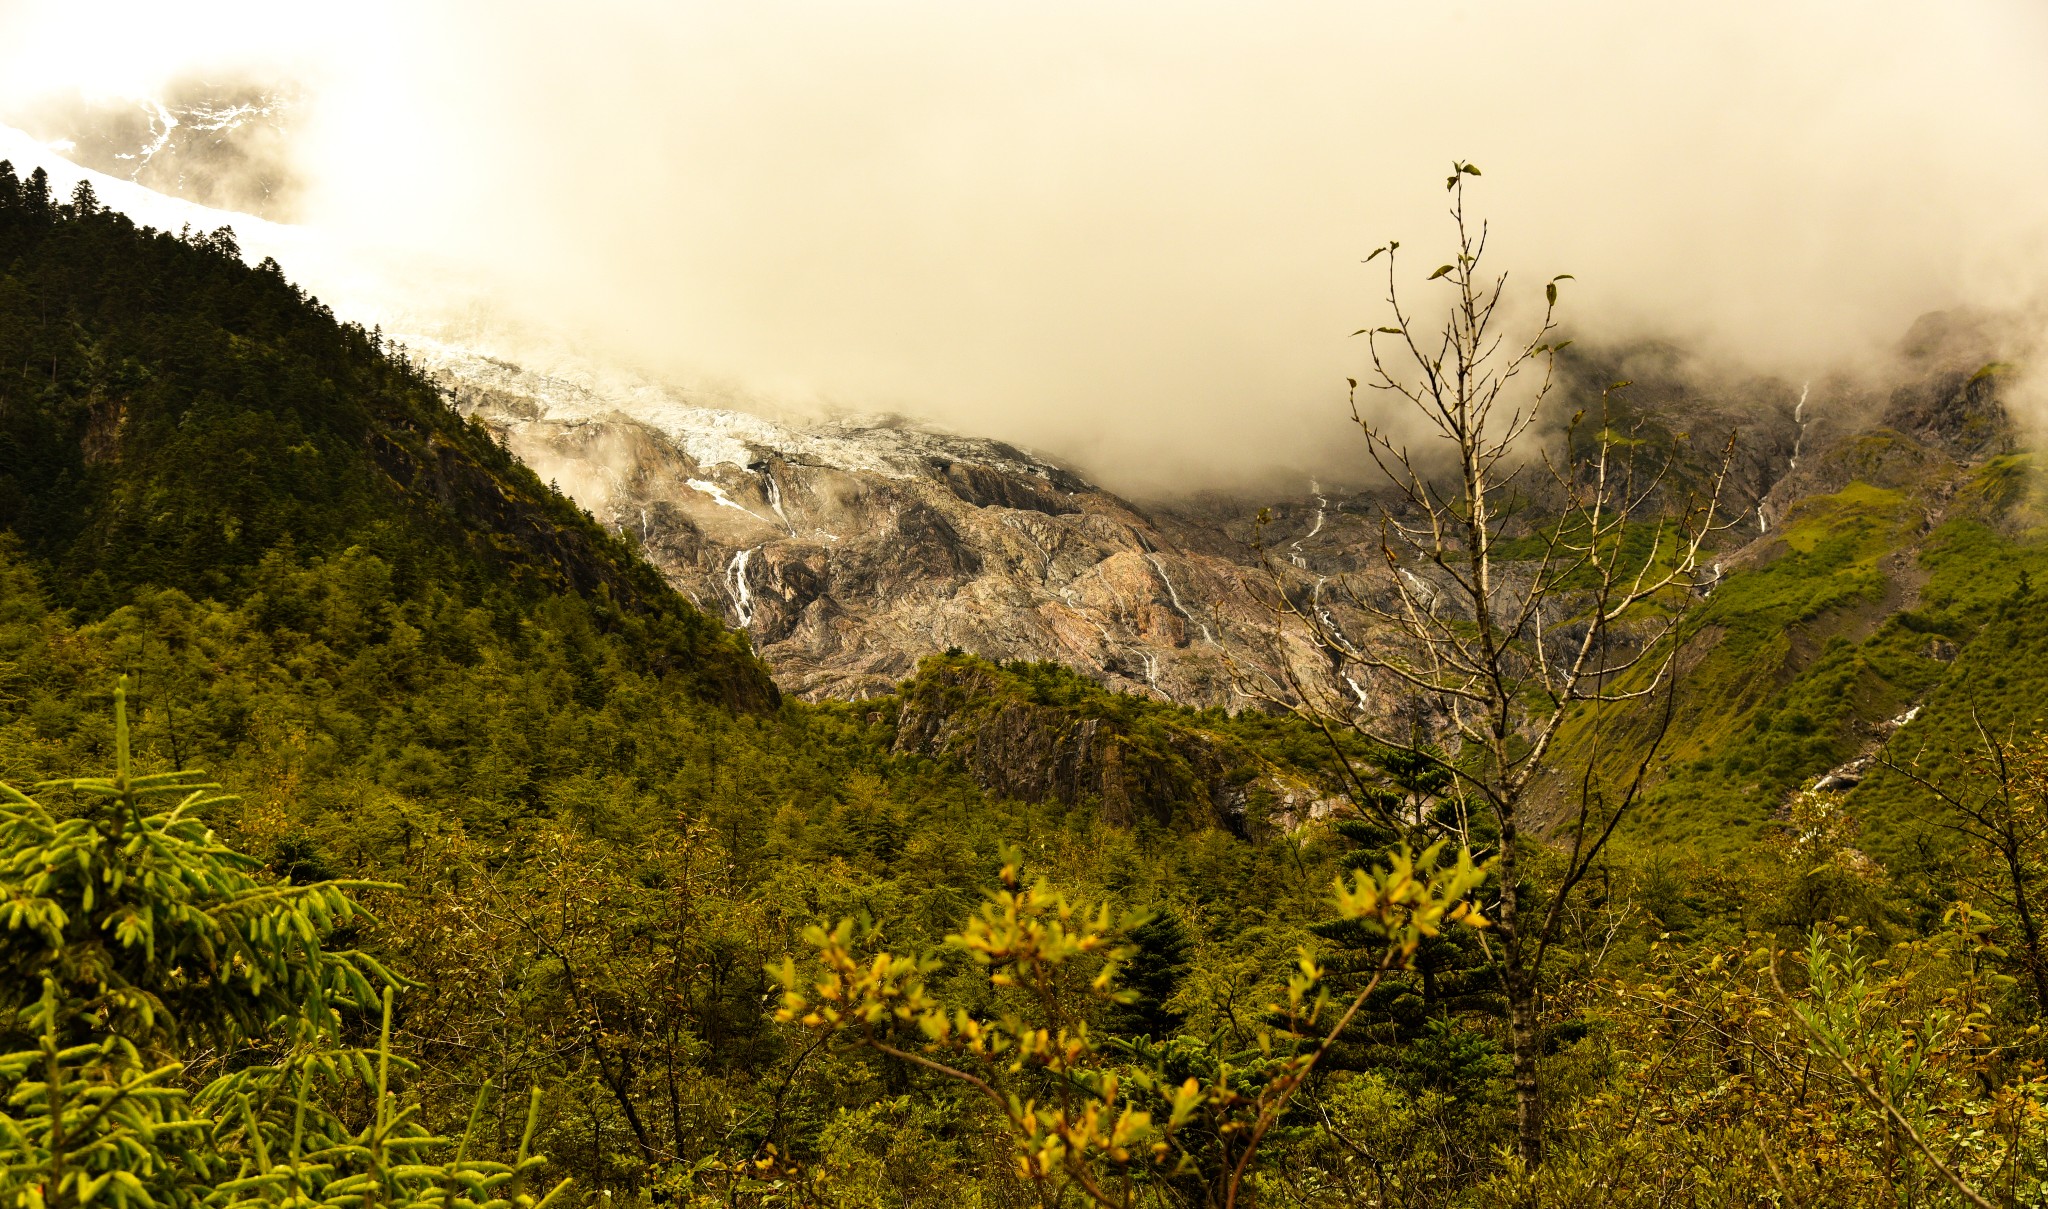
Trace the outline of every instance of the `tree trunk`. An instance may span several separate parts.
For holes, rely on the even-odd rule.
[[[1517,830],[1511,813],[1504,812],[1501,824],[1499,931],[1502,939],[1502,981],[1508,1004],[1512,1072],[1516,1103],[1517,1150],[1522,1161],[1532,1170],[1541,1162],[1543,1123],[1539,1076],[1537,1068],[1538,1046],[1536,987],[1532,972],[1528,970],[1520,915],[1518,864],[1515,851]]]
[[[1541,1162],[1543,1120],[1537,1064],[1538,1048],[1537,1007],[1533,984],[1523,971],[1511,967],[1507,973],[1513,1080],[1516,1100],[1516,1121],[1518,1152],[1524,1163],[1532,1169]]]
[[[2048,962],[2044,962],[2043,946],[2038,924],[2031,909],[2024,860],[2016,841],[2007,845],[2004,853],[2013,890],[2013,900],[2022,930],[2026,960],[2035,988],[2038,1007],[2048,1012]]]

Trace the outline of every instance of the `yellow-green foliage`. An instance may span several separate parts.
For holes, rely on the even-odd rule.
[[[772,971],[784,989],[778,1018],[828,1037],[842,1036],[975,1089],[994,1107],[1011,1134],[1016,1175],[1056,1201],[1070,1191],[1100,1205],[1133,1206],[1157,1180],[1198,1173],[1210,1157],[1209,1192],[1225,1206],[1235,1205],[1256,1149],[1368,997],[1378,976],[1339,1011],[1322,987],[1324,971],[1305,948],[1288,983],[1283,1030],[1260,1033],[1258,1051],[1276,1064],[1255,1091],[1242,1086],[1225,1063],[1209,1081],[1191,1075],[1176,1085],[1160,1064],[1116,1064],[1089,1029],[1087,998],[1128,1003],[1130,995],[1117,989],[1119,965],[1136,951],[1118,942],[1145,922],[1138,914],[1115,919],[1105,904],[1090,914],[1042,881],[1024,884],[1018,852],[1007,853],[997,888],[948,944],[966,952],[985,973],[996,1010],[985,1014],[943,1004],[926,986],[938,959],[861,950],[853,920],[804,932],[818,971],[808,977],[790,957]],[[1441,844],[1417,857],[1403,850],[1385,867],[1340,878],[1333,891],[1339,917],[1364,924],[1381,939],[1378,973],[1407,967],[1421,943],[1455,924],[1482,928],[1486,922],[1469,899],[1487,876],[1466,851],[1440,865]],[[1211,1132],[1223,1141],[1221,1156],[1206,1156],[1183,1135]]]
[[[1810,1205],[2042,1204],[2043,1016],[2009,872],[2038,878],[2039,852],[2002,865],[1951,833],[1925,788],[1880,769],[1847,795],[1801,789],[1923,705],[1891,741],[1932,776],[1981,781],[1970,718],[2031,731],[2048,696],[2048,626],[2031,461],[1995,458],[1941,497],[1955,464],[1893,432],[1861,436],[1837,460],[1860,480],[1783,518],[1758,564],[1729,573],[1700,612],[1671,748],[1648,813],[1557,903],[1559,854],[1523,832],[1517,894],[1560,920],[1534,1004],[1546,1163],[1519,1166],[1495,930],[1474,929],[1502,892],[1472,861],[1409,855],[1370,802],[1287,837],[1205,826],[1187,743],[1199,739],[1233,777],[1278,768],[1336,791],[1335,755],[1291,720],[1178,709],[1110,693],[1059,667],[940,656],[896,696],[851,704],[776,704],[741,638],[687,607],[631,551],[450,412],[393,350],[234,254],[231,237],[141,233],[83,200],[68,207],[0,174],[0,780],[26,786],[112,765],[112,778],[20,793],[5,810],[0,1150],[8,1205],[146,1204],[534,1204],[539,1151],[594,1204],[1012,1206],[1084,1199],[1168,1206]],[[1162,774],[1170,810],[1120,826],[1091,803],[1002,801],[949,760],[899,752],[897,724],[910,704],[973,714],[1023,705],[1070,729],[1093,721]],[[1344,755],[1385,775],[1395,806],[1439,792],[1361,742]],[[127,739],[108,740],[109,685],[128,674]],[[212,781],[244,796],[169,804]]]

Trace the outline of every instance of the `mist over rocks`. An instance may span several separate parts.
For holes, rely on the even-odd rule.
[[[199,205],[289,222],[302,184],[291,155],[292,120],[301,100],[291,82],[229,77],[190,76],[173,81],[150,96],[89,96],[76,91],[38,97],[12,107],[3,117],[81,166]]]
[[[515,453],[610,527],[636,538],[643,553],[682,591],[746,630],[788,690],[810,697],[858,697],[890,690],[926,655],[956,648],[995,659],[1057,660],[1109,686],[1195,704],[1242,705],[1228,665],[1269,663],[1269,620],[1247,590],[1255,562],[1230,535],[1198,516],[1163,519],[1055,464],[998,442],[889,423],[786,424],[667,397],[631,400],[443,345],[422,345],[413,353],[441,379],[458,409],[488,424]]]
[[[1320,695],[1374,709],[1396,708],[1399,686],[1336,681],[1321,660],[1277,635],[1267,600],[1275,589],[1320,610],[1360,643],[1382,640],[1362,606],[1391,599],[1377,517],[1399,503],[1383,490],[1343,489],[1313,480],[1286,494],[1217,489],[1133,502],[1050,460],[997,441],[942,432],[902,420],[777,420],[716,406],[653,381],[568,363],[544,374],[443,341],[420,340],[411,352],[437,375],[459,410],[485,423],[515,453],[614,531],[630,535],[672,584],[748,633],[787,691],[814,699],[887,693],[927,655],[955,649],[997,660],[1059,661],[1110,687],[1199,706],[1253,706],[1252,688],[1307,684]],[[1701,491],[1724,449],[1735,449],[1720,508],[1727,526],[1716,546],[1729,566],[1770,556],[1774,525],[1806,497],[1840,490],[1852,480],[1922,483],[2009,448],[2012,424],[1976,357],[1981,345],[1923,338],[1947,320],[1926,319],[1903,347],[1920,350],[1881,373],[1797,383],[1743,372],[1668,343],[1593,344],[1565,361],[1539,440],[1563,441],[1572,411],[1596,407],[1601,388],[1625,377],[1631,385],[1613,394],[1609,423],[1678,453],[1665,492]],[[1519,490],[1540,517],[1546,482],[1535,455]]]

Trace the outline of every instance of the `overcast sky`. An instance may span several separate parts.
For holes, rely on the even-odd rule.
[[[1453,157],[1482,166],[1473,201],[1496,222],[1498,256],[1533,297],[1552,273],[1575,273],[1564,301],[1583,334],[1670,334],[1793,376],[1869,357],[1922,311],[1968,301],[2007,306],[2039,296],[2048,255],[2048,7],[2034,2],[1410,3],[610,3],[86,4],[0,3],[0,105],[52,89],[142,93],[191,70],[281,72],[312,92],[300,144],[308,224],[376,244],[426,251],[513,312],[606,357],[799,405],[895,411],[1061,453],[1128,491],[1165,490],[1267,472],[1334,474],[1358,459],[1341,426],[1344,377],[1359,370],[1347,333],[1381,318],[1363,254],[1392,236],[1414,248],[1417,277],[1443,259],[1442,180]]]

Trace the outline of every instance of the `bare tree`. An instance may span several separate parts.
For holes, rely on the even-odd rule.
[[[1595,416],[1573,415],[1558,448],[1538,450],[1558,352],[1558,276],[1544,286],[1545,308],[1525,339],[1513,339],[1502,307],[1508,276],[1483,270],[1488,226],[1467,220],[1465,186],[1479,169],[1460,161],[1447,182],[1457,255],[1426,278],[1450,293],[1440,327],[1420,321],[1403,302],[1396,275],[1398,243],[1374,251],[1367,262],[1384,258],[1390,323],[1362,330],[1371,351],[1366,386],[1394,400],[1405,426],[1359,406],[1358,381],[1352,381],[1351,412],[1392,491],[1379,528],[1388,575],[1342,578],[1327,590],[1358,624],[1347,634],[1318,588],[1304,595],[1272,559],[1265,591],[1283,637],[1318,651],[1329,673],[1305,672],[1283,657],[1279,680],[1243,675],[1244,690],[1304,715],[1335,741],[1341,729],[1438,764],[1451,775],[1443,804],[1468,843],[1476,822],[1491,822],[1499,856],[1498,930],[1489,948],[1508,1007],[1520,1153],[1530,1165],[1541,1160],[1542,1110],[1537,1062],[1540,977],[1571,891],[1593,868],[1623,817],[1642,796],[1656,752],[1669,728],[1684,620],[1699,597],[1696,573],[1704,545],[1727,524],[1716,518],[1734,447],[1732,439],[1716,467],[1688,479],[1680,443],[1655,441],[1642,423],[1622,418],[1613,386],[1603,393]],[[1526,880],[1527,833],[1546,825],[1566,853],[1563,872],[1539,893]],[[1370,715],[1358,679],[1422,707],[1427,724]],[[1419,419],[1429,441],[1413,452],[1399,434]],[[1363,772],[1347,767],[1360,803],[1371,800]]]
[[[1965,887],[1980,892],[2008,913],[2017,935],[2017,961],[2025,970],[2040,1010],[2048,1011],[2048,938],[2044,940],[2039,885],[2048,875],[2048,737],[2034,735],[2022,740],[1995,737],[1972,709],[1972,720],[1981,748],[1965,753],[1961,775],[1944,779],[1921,771],[1919,756],[1902,762],[1887,745],[1880,757],[1882,766],[1927,792],[1943,809],[1940,824],[1970,839],[1990,865],[1982,875],[1973,871],[1962,878]]]

